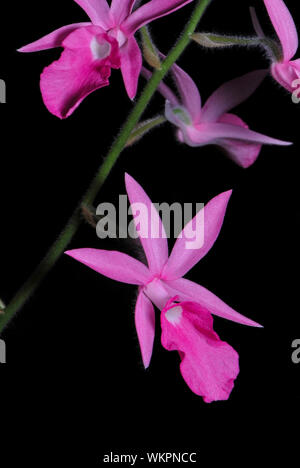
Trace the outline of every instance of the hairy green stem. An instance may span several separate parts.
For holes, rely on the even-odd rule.
[[[0,333],[35,291],[39,286],[44,278],[56,263],[76,233],[81,223],[81,208],[82,204],[88,205],[93,203],[100,189],[104,183],[125,146],[134,128],[139,121],[148,104],[155,92],[160,82],[167,73],[173,64],[180,56],[190,41],[190,36],[195,30],[206,8],[213,0],[198,0],[193,12],[182,35],[162,64],[160,69],[155,71],[152,77],[146,85],[141,95],[120,132],[118,137],[100,167],[95,177],[92,181],[86,193],[72,215],[65,227],[44,258],[37,267],[33,273],[13,298],[0,316]]]
[[[142,121],[134,128],[126,144],[126,147],[130,146],[138,141],[151,130],[159,126],[167,121],[167,120],[164,115],[160,115],[153,118]]]
[[[282,56],[282,51],[280,45],[272,39],[265,37],[257,37],[259,36],[249,37],[229,36],[210,33],[194,33],[190,38],[202,46],[208,48],[223,48],[235,46],[246,46],[255,47],[259,46],[264,48],[274,61],[281,61],[283,57]]]

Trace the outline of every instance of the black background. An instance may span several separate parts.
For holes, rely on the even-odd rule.
[[[33,297],[3,333],[7,346],[7,364],[0,367],[1,421],[1,456],[7,455],[3,467],[21,461],[44,466],[48,460],[71,467],[76,459],[84,466],[99,466],[104,453],[114,450],[120,453],[134,453],[139,449],[197,450],[199,463],[217,458],[240,462],[252,455],[256,460],[282,452],[292,456],[300,400],[298,378],[300,367],[291,362],[292,340],[300,338],[298,297],[299,177],[299,129],[300,109],[286,92],[268,78],[253,96],[235,111],[256,131],[294,142],[293,148],[264,147],[256,163],[247,170],[240,169],[215,147],[191,148],[176,143],[171,125],[162,126],[123,153],[96,201],[117,202],[119,194],[125,194],[124,171],[129,172],[144,188],[154,202],[206,202],[215,195],[230,188],[234,189],[220,237],[212,250],[187,276],[210,289],[241,313],[263,324],[265,329],[250,328],[215,318],[215,330],[239,352],[241,371],[229,401],[207,405],[189,390],[181,378],[177,353],[168,353],[161,347],[158,327],[151,367],[143,371],[134,325],[135,288],[109,280],[66,257],[62,258]],[[34,268],[60,230],[100,164],[132,106],[125,93],[119,71],[112,71],[111,85],[89,96],[69,119],[61,121],[49,114],[42,102],[38,85],[40,71],[60,55],[58,50],[19,55],[16,49],[65,24],[85,20],[84,13],[72,0],[48,2],[22,2],[1,6],[1,76],[7,83],[7,104],[0,106],[1,130],[1,195],[0,199],[1,233],[0,253],[1,265],[0,296],[7,302]],[[260,50],[234,49],[223,51],[205,51],[193,43],[178,62],[198,83],[204,100],[223,82],[251,70],[267,66]],[[225,2],[214,0],[203,20],[201,30],[229,33],[252,34],[248,6],[255,4],[267,30],[272,31],[261,2],[230,0]],[[152,24],[151,30],[159,48],[166,53],[176,40],[194,5],[190,5],[173,15]],[[134,255],[135,249],[122,241],[100,241],[91,227],[83,225],[71,244],[71,248],[94,247],[120,250]],[[156,95],[145,115],[151,116],[163,111],[163,99]],[[300,25],[300,12],[293,1],[288,1],[296,22]],[[288,435],[288,441],[283,444],[282,435]]]

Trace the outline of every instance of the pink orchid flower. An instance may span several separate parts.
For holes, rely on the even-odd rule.
[[[180,98],[176,96],[170,88],[163,83],[160,84],[158,90],[166,99],[165,115],[167,119],[178,128],[177,136],[179,141],[183,142],[192,147],[199,147],[212,144],[221,146],[232,160],[246,169],[255,162],[261,150],[262,144],[287,145],[292,143],[272,138],[250,130],[247,124],[237,116],[228,112],[249,97],[261,83],[267,74],[266,70],[254,71],[225,83],[213,93],[202,107],[200,94],[196,85],[190,76],[178,66],[174,64],[172,71],[178,90]],[[151,73],[143,67],[143,75],[150,79]]]
[[[59,60],[45,68],[41,76],[40,86],[43,99],[48,110],[57,117],[64,118],[70,116],[86,96],[92,92],[109,84],[111,68],[120,68],[128,95],[132,100],[135,96],[142,63],[142,55],[134,36],[136,31],[151,21],[169,14],[191,2],[193,0],[152,0],[133,11],[135,0],[112,0],[110,8],[106,0],[74,0],[80,5],[90,18],[91,22],[78,23],[65,26],[18,50],[22,52],[33,52],[62,46],[64,50]]]
[[[209,312],[198,304],[193,302],[186,302],[176,303],[172,298],[161,312],[161,326],[162,330],[161,341],[163,347],[169,351],[178,350],[181,360],[180,368],[182,376],[190,389],[196,394],[202,396],[206,403],[221,400],[227,400],[234,386],[234,381],[238,375],[239,371],[239,357],[237,352],[229,345],[225,342],[221,341],[218,335],[213,331],[213,318]]]
[[[295,82],[300,79],[300,59],[295,60],[291,60],[296,54],[298,47],[298,36],[296,26],[292,17],[285,3],[281,0],[264,0],[264,2],[273,25],[281,44],[282,52],[282,57],[280,61],[275,61],[272,63],[271,70],[272,75],[276,81],[289,91],[292,92],[299,87],[299,82]]]
[[[151,359],[155,330],[155,314],[153,305],[164,311],[162,316],[163,330],[163,345],[168,349],[178,347],[183,358],[183,352],[187,356],[182,367],[186,368],[191,366],[190,379],[186,378],[186,374],[183,370],[184,377],[193,390],[197,392],[202,386],[201,379],[209,379],[207,384],[211,389],[212,381],[215,378],[215,389],[219,388],[218,397],[224,396],[219,387],[220,374],[228,376],[229,381],[233,380],[237,369],[236,359],[228,368],[222,364],[216,364],[215,370],[208,367],[214,355],[219,357],[221,349],[227,352],[212,330],[211,314],[249,326],[260,327],[260,325],[235,311],[207,289],[182,277],[206,255],[216,240],[221,229],[231,191],[224,192],[213,199],[204,207],[204,227],[202,209],[184,228],[178,238],[169,257],[167,237],[161,220],[155,207],[140,185],[127,173],[125,179],[127,191],[139,236],[147,259],[147,266],[139,261],[121,252],[84,248],[65,252],[70,256],[96,271],[112,279],[125,283],[139,285],[139,290],[135,310],[135,321],[144,367],[148,367]],[[168,317],[165,307],[169,307],[169,300],[175,297],[179,302],[192,302],[196,305],[181,305],[184,315],[180,328],[172,331],[163,319]],[[194,226],[201,229],[201,222],[204,229],[204,242],[199,243],[194,249],[187,248],[187,240],[191,240],[191,232]],[[197,372],[195,359],[202,358],[194,353],[207,351]],[[214,354],[212,347],[220,347]],[[231,385],[226,385],[227,394]],[[198,338],[203,341],[195,343]],[[208,341],[204,342],[203,334]],[[194,385],[190,384],[195,377]],[[213,396],[206,395],[208,400]],[[174,331],[174,340],[171,338]]]

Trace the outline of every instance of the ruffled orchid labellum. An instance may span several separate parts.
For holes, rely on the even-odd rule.
[[[108,85],[112,67],[121,70],[126,90],[131,100],[135,97],[142,64],[142,54],[134,36],[137,30],[154,20],[169,14],[194,0],[151,0],[134,10],[135,0],[112,0],[110,8],[106,0],[74,0],[79,4],[92,21],[67,25],[18,50],[22,52],[32,52],[59,47],[63,46],[64,50],[59,60],[45,68],[41,76],[40,86],[43,99],[48,110],[57,117],[64,118],[70,116],[86,96],[98,89]]]
[[[244,168],[248,167],[254,163],[260,153],[263,144],[287,146],[292,143],[276,139],[250,130],[247,124],[238,116],[228,112],[233,108],[249,98],[261,83],[267,74],[267,70],[257,70],[225,83],[213,93],[202,108],[201,96],[195,83],[189,75],[177,65],[173,65],[172,72],[178,89],[179,97],[163,82],[157,88],[166,100],[165,117],[178,128],[177,134],[178,140],[192,147],[200,147],[206,145],[217,145],[223,148],[231,159]],[[149,79],[152,74],[144,68],[142,74]]]
[[[163,345],[166,349],[178,349],[183,360],[181,368],[182,374],[192,391],[204,397],[206,401],[227,399],[238,371],[237,356],[228,346],[221,342],[213,331],[211,314],[242,324],[255,327],[261,327],[258,323],[238,313],[206,288],[184,278],[185,274],[205,256],[216,241],[222,226],[231,191],[224,192],[213,199],[186,225],[177,240],[169,256],[167,237],[161,220],[155,207],[141,186],[131,176],[125,175],[126,186],[136,226],[147,260],[147,266],[139,261],[121,252],[84,248],[66,252],[66,254],[101,274],[117,281],[137,285],[139,289],[135,310],[135,323],[145,369],[149,366],[152,354],[155,331],[155,313],[153,304],[162,311]],[[187,242],[191,242],[191,232],[197,231],[203,228],[204,238],[192,249],[187,247]],[[177,312],[171,310],[174,298],[181,303],[177,308]],[[176,325],[175,330],[168,324]]]
[[[202,396],[206,403],[221,400],[228,400],[239,372],[239,357],[237,352],[225,342],[221,341],[218,335],[214,332],[212,315],[204,308],[194,302],[176,302],[176,297],[169,301],[161,313],[161,327],[162,331],[161,340],[162,346],[169,351],[178,351],[181,359],[180,370],[183,378],[191,390],[196,394]]]

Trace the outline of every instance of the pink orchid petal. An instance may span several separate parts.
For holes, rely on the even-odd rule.
[[[143,189],[130,175],[126,174],[125,177],[126,188],[131,205],[138,203],[143,205],[144,209],[135,220],[139,218],[140,224],[137,228],[143,248],[144,249],[150,270],[153,275],[159,275],[168,258],[168,246],[167,237],[162,222],[156,209]]]
[[[182,376],[189,387],[195,394],[202,396],[206,403],[228,399],[233,388],[235,380],[239,372],[239,357],[236,351],[229,345],[225,342],[221,341],[218,335],[213,331],[213,321],[211,316],[207,311],[197,304],[190,302],[183,302],[164,309],[161,314],[161,322],[162,332],[161,341],[164,348],[170,351],[175,350],[179,352],[181,359],[180,369]]]
[[[128,17],[132,11],[132,9],[136,0],[112,0],[111,5],[110,12],[116,24],[117,25],[118,25]]]
[[[122,47],[120,51],[121,57],[121,70],[126,90],[128,95],[130,99],[134,99],[137,91],[138,81],[142,66],[142,55],[139,47],[134,37],[130,37],[126,43]]]
[[[299,82],[296,81],[300,79],[300,59],[285,63],[272,63],[271,71],[273,78],[291,93],[300,88],[299,87]]]
[[[88,248],[78,249],[64,252],[71,257],[99,273],[111,279],[128,284],[143,285],[147,283],[151,278],[150,273],[146,266],[137,260],[127,255],[117,251],[110,251]]]
[[[240,140],[228,139],[220,140],[218,144],[221,145],[226,152],[229,157],[236,163],[242,167],[247,168],[253,164],[256,160],[260,153],[262,146],[261,144],[246,142]],[[241,119],[237,116],[233,114],[224,114],[219,121],[220,122],[240,126],[245,128],[249,128],[247,124]]]
[[[94,24],[102,27],[106,30],[110,29],[113,25],[110,15],[110,10],[108,4],[106,0],[74,0],[86,13]]]
[[[201,111],[201,98],[200,94],[196,85],[190,76],[183,70],[175,64],[172,68],[172,72],[175,78],[177,86],[183,105],[188,111],[193,120],[194,123],[198,123],[200,119]]]
[[[204,106],[201,118],[201,122],[213,122],[218,120],[222,115],[235,107],[250,97],[262,82],[268,73],[268,70],[258,70],[251,72],[225,83],[221,86],[209,97]]]
[[[144,25],[149,23],[158,18],[162,17],[171,13],[181,8],[189,3],[194,0],[151,0],[146,3],[132,13],[122,24],[122,28],[128,35],[133,34]]]
[[[180,104],[178,99],[171,89],[162,81],[161,81],[157,88],[157,89],[164,98],[172,104],[172,106],[176,106]],[[148,80],[150,80],[152,76],[152,73],[144,67],[142,67],[142,75]]]
[[[63,42],[68,35],[77,29],[83,27],[90,26],[92,23],[77,23],[68,25],[60,28],[54,31],[38,40],[27,45],[17,50],[20,52],[24,52],[26,53],[39,51],[59,47],[61,47]]]
[[[155,334],[155,313],[154,308],[151,302],[145,295],[142,289],[139,293],[136,304],[135,313],[135,323],[140,346],[144,367],[147,369],[150,363],[153,349],[154,338]]]
[[[264,0],[265,5],[275,30],[280,40],[283,50],[284,56],[284,60],[288,61],[293,58],[298,48],[298,36],[295,24],[290,12],[285,4],[282,0]]]
[[[264,144],[284,146],[288,146],[293,143],[276,139],[253,131],[244,127],[223,123],[206,123],[198,125],[197,128],[191,126],[187,128],[186,137],[190,146],[199,146],[207,144],[219,144],[219,141],[225,138],[233,139],[260,144]]]
[[[118,52],[119,48],[116,40],[106,34],[102,34],[103,29],[96,26],[91,26],[83,28],[77,29],[66,38],[63,43],[64,50],[59,60],[45,68],[41,76],[41,90],[44,102],[50,112],[60,118],[65,118],[72,114],[86,96],[92,92],[109,84],[110,71],[111,67],[118,68],[120,65]]]
[[[180,278],[185,275],[188,271],[204,257],[214,244],[220,232],[223,222],[227,207],[232,191],[227,191],[215,197],[187,224],[178,238],[175,244],[168,261],[161,276],[168,281]],[[192,241],[188,234],[196,231],[199,238],[200,247],[191,249],[187,249],[187,243]],[[204,240],[199,233],[203,230],[204,236]]]
[[[164,286],[168,291],[171,297],[178,296],[180,301],[192,301],[199,304],[212,314],[226,319],[235,322],[249,326],[256,327],[262,327],[261,325],[251,320],[237,312],[215,295],[204,287],[186,279],[183,278],[172,281],[165,281]]]

